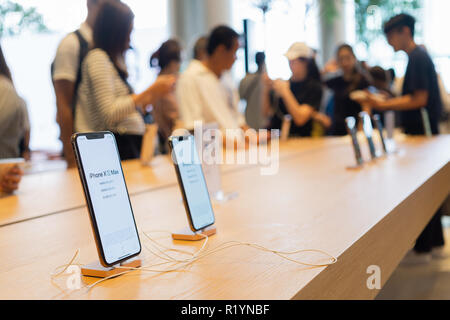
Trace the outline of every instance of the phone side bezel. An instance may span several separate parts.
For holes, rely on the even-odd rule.
[[[111,267],[121,263],[139,255],[142,251],[142,247],[133,210],[130,199],[126,182],[124,175],[116,141],[113,133],[108,131],[103,132],[87,133],[77,133],[72,136],[71,140],[77,164],[79,174],[83,188],[86,202],[87,203],[91,226],[93,232],[99,258],[101,264],[105,267]],[[124,181],[128,199],[139,245],[139,251],[136,253],[114,262],[108,263],[106,260],[100,235],[98,229],[97,221],[95,215],[87,182],[84,172],[84,169],[77,143],[77,139],[80,137],[85,136],[89,139],[89,137],[94,138],[94,136],[103,135],[103,137],[108,134],[112,136],[113,138],[122,176]]]
[[[362,165],[364,162],[362,155],[361,150],[357,136],[356,126],[354,125],[352,126],[351,127],[347,117],[346,121],[346,125],[348,133],[351,136],[354,153],[356,159],[357,165]],[[356,124],[356,120],[352,117],[350,118],[353,118],[354,123]]]
[[[187,196],[185,191],[185,187],[182,179],[180,169],[178,165],[178,161],[172,158],[172,162],[173,162],[175,169],[179,187],[181,191],[184,205],[188,220],[190,229],[194,232],[197,232],[204,229],[209,227],[215,224],[215,215],[213,210],[211,201],[208,189],[206,187],[206,192],[208,192],[208,197],[209,205],[213,214],[213,222],[201,228],[197,229],[195,228],[191,211],[187,200]],[[171,158],[174,154],[173,152],[174,150],[173,139],[177,139],[179,141],[183,141],[188,139],[193,136],[171,136],[168,140],[170,150]],[[201,172],[202,178],[206,186],[206,182],[202,167]],[[198,150],[195,147],[194,150]],[[194,141],[195,144],[195,140]]]

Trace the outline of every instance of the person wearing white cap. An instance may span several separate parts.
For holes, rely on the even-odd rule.
[[[304,43],[296,42],[289,49],[285,55],[288,60],[292,75],[289,81],[277,80],[273,82],[273,89],[268,100],[272,115],[270,126],[271,129],[281,129],[282,122],[286,115],[290,115],[293,121],[290,131],[291,136],[307,137],[312,135],[314,121],[320,123],[323,127],[327,128],[331,125],[331,121],[326,115],[319,112],[323,92],[320,77],[320,73],[313,56],[313,50]]]

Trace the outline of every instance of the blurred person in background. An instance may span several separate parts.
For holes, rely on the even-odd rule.
[[[358,61],[351,46],[346,43],[338,47],[336,54],[336,59],[329,62],[324,68],[325,78],[325,84],[334,92],[334,102],[333,121],[331,134],[337,136],[343,136],[347,135],[345,119],[348,117],[354,117],[358,122],[359,114],[362,110],[361,104],[351,99],[350,94],[355,91],[364,90],[370,86],[370,81]]]
[[[99,8],[104,1],[119,1],[117,0],[87,0],[87,18],[76,31],[70,33],[62,39],[58,47],[52,66],[52,79],[55,92],[57,109],[57,122],[60,128],[60,139],[63,145],[63,155],[67,162],[69,168],[77,166],[75,160],[71,144],[71,137],[74,132],[74,118],[76,102],[77,90],[81,81],[81,65],[88,52],[92,47],[92,31]]]
[[[118,1],[105,1],[99,9],[93,31],[93,48],[84,59],[82,67],[82,78],[77,95],[77,103],[75,113],[75,128],[78,132],[111,131],[115,135],[121,159],[125,160],[139,158],[145,126],[143,115],[147,113],[147,106],[153,103],[173,90],[177,78],[172,75],[162,75],[158,77],[154,84],[150,86],[143,93],[135,94],[127,80],[128,74],[124,56],[126,52],[130,47],[130,37],[134,23],[134,14],[126,4]]]
[[[304,43],[298,42],[293,44],[285,55],[289,62],[289,66],[292,73],[291,77],[289,81],[277,80],[273,82],[273,90],[270,94],[270,106],[272,116],[270,122],[270,129],[281,129],[282,124],[285,116],[289,114],[292,118],[292,124],[290,128],[290,135],[300,137],[311,137],[313,130],[313,124],[315,120],[325,128],[331,127],[331,119],[327,116],[319,111],[322,100],[323,90],[320,77],[320,73],[313,56],[313,50]]]
[[[221,82],[222,77],[226,71],[231,69],[236,59],[236,53],[240,46],[239,41],[239,35],[232,29],[226,26],[218,26],[212,30],[211,34],[208,38],[207,49],[207,56],[205,60],[196,62],[194,68],[189,68],[180,76],[176,90],[177,99],[180,109],[180,113],[184,126],[189,130],[194,130],[194,121],[202,121],[205,123],[217,122],[221,130],[231,129],[248,128],[245,122],[243,115],[239,113],[237,103],[234,98],[230,93],[228,87]]]
[[[164,154],[168,153],[168,139],[175,128],[179,115],[178,106],[174,92],[170,92],[161,97],[153,103],[153,114],[154,120],[158,126],[158,133],[160,145],[160,151]],[[171,75],[178,76],[181,64],[181,46],[177,40],[170,39],[162,44],[158,50],[154,53],[152,55],[150,59],[150,66],[159,69],[159,76],[166,75]]]
[[[198,70],[203,68],[202,62],[206,60],[208,56],[207,51],[208,38],[206,36],[202,36],[195,42],[193,50],[193,58],[189,63],[186,69],[183,73],[187,78],[190,74],[195,74],[199,71]]]
[[[256,73],[248,73],[240,83],[239,88],[239,96],[248,103],[245,110],[245,116],[246,122],[252,129],[260,129],[267,128],[268,120],[263,111],[263,100],[268,88],[266,85],[267,74],[265,60],[265,52],[258,52],[254,58],[258,68]]]
[[[385,99],[388,99],[394,97],[394,93],[392,91],[392,82],[393,84],[392,72],[388,70],[384,70],[381,66],[376,66],[368,69],[371,77],[372,86],[369,90],[379,95]],[[376,114],[380,116],[381,121],[384,125],[384,111],[371,110],[372,114]]]
[[[369,68],[369,74],[370,74],[373,86],[377,91],[379,93],[383,95],[387,98],[393,97],[394,95],[391,88],[392,86],[393,79],[391,78],[391,74],[388,70],[384,70],[381,66],[376,66],[374,67]]]

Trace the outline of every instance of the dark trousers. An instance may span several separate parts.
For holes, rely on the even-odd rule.
[[[420,253],[429,253],[433,248],[437,247],[441,247],[445,244],[441,219],[442,213],[442,208],[440,208],[431,220],[419,237],[416,242],[414,249],[415,252]]]
[[[122,161],[127,160],[136,159],[140,158],[140,155],[143,137],[140,135],[122,135],[114,133],[119,151],[120,157]]]

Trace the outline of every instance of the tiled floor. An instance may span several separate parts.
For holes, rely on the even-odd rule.
[[[381,291],[377,298],[383,300],[396,300],[400,299],[411,300],[421,299],[426,300],[450,300],[450,217],[443,217],[443,223],[445,227],[446,244],[445,251],[448,255],[448,258],[441,260],[432,260],[430,264],[419,266],[399,266],[390,278]]]

